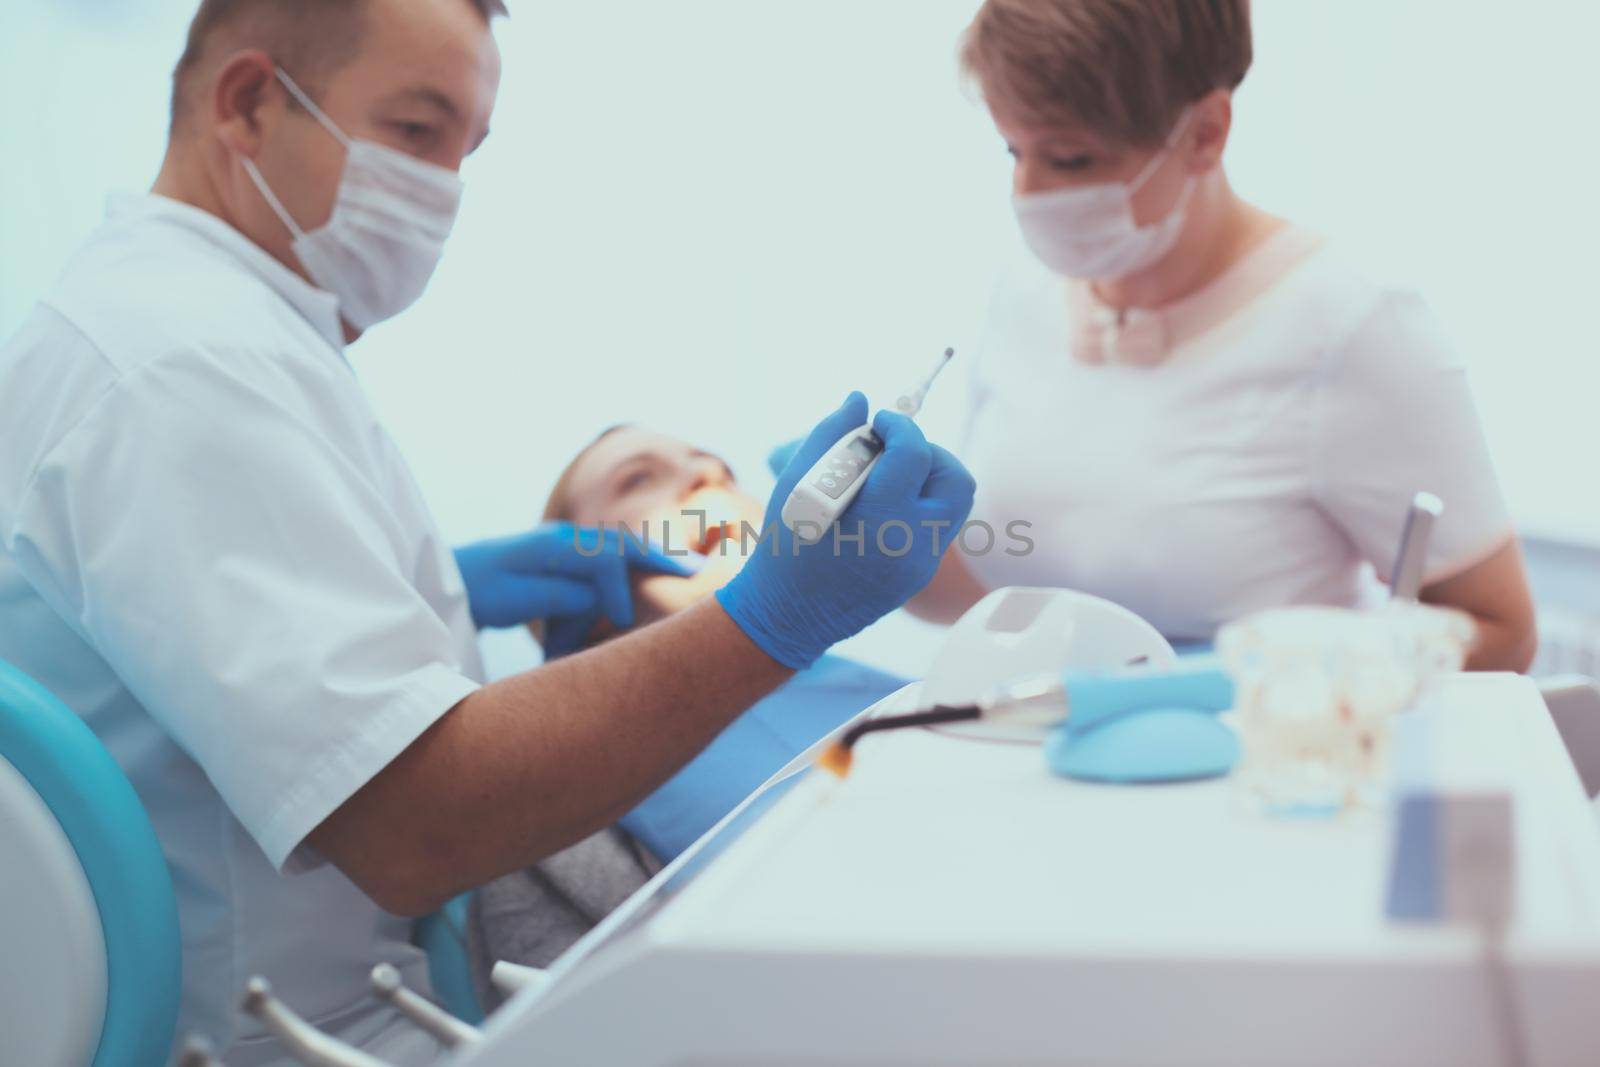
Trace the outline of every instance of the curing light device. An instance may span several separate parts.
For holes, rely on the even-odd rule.
[[[819,542],[857,496],[882,452],[884,444],[868,424],[846,434],[803,476],[787,499],[781,512],[781,519],[803,545]],[[898,412],[910,418],[917,415],[932,384],[955,354],[953,348],[947,348],[931,371],[915,388],[899,397],[895,407]]]
[[[846,731],[819,757],[818,764],[842,779],[852,768],[854,745],[868,734],[918,727],[988,719],[1055,728],[1067,742],[1113,727],[1136,726],[1176,714],[1213,717],[1233,707],[1236,691],[1232,677],[1214,662],[1200,662],[1168,671],[1141,670],[1114,674],[1070,672],[1035,676],[1006,685],[972,704],[936,707],[908,713],[864,719]],[[1136,774],[1085,774],[1071,764],[1057,769],[1071,776],[1124,780],[1166,780],[1197,776],[1201,773],[1187,756],[1170,765]],[[1222,760],[1231,765],[1232,753]]]

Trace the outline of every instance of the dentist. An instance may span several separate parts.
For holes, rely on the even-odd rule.
[[[523,867],[614,822],[711,742],[738,714],[842,639],[896,608],[928,581],[971,505],[974,483],[962,466],[897,415],[876,418],[887,449],[849,516],[865,527],[858,543],[798,547],[773,515],[800,476],[839,437],[869,418],[858,393],[819,424],[781,478],[766,519],[771,540],[715,598],[602,646],[485,686],[474,630],[541,619],[573,646],[602,612],[620,627],[632,621],[627,571],[671,564],[592,533],[559,526],[451,552],[345,360],[344,347],[423,292],[457,214],[460,163],[486,136],[501,67],[490,25],[499,0],[203,0],[175,74],[169,150],[151,194],[122,198],[0,355],[0,655],[54,691],[94,729],[133,781],[160,835],[179,896],[185,974],[180,1033],[202,1031],[239,1067],[277,1061],[282,1052],[235,1010],[244,979],[265,973],[286,1001],[335,1035],[401,1063],[425,1063],[436,1052],[365,995],[368,970],[384,960],[427,985],[408,922],[461,891]]]

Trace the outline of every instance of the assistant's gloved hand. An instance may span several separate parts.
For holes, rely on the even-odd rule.
[[[784,468],[767,509],[761,542],[735,578],[716,594],[721,605],[746,634],[773,659],[796,670],[810,665],[831,645],[854,634],[902,604],[927,584],[970,513],[976,483],[964,466],[946,450],[927,442],[914,422],[894,412],[879,412],[872,425],[886,447],[857,497],[836,527],[815,544],[803,546],[779,518],[784,502],[797,483],[842,436],[866,423],[868,408],[863,394],[855,393],[813,430]]]
[[[458,547],[454,554],[467,588],[473,622],[480,628],[505,628],[542,620],[546,628],[545,652],[548,659],[577,650],[602,615],[620,629],[632,626],[634,615],[628,576],[631,570],[687,576],[690,572],[684,566],[616,530],[579,529],[568,523],[547,523],[527,533]]]

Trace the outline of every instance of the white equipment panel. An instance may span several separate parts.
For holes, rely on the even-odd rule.
[[[1395,925],[1384,916],[1391,843],[1388,813],[1364,811],[1325,821],[1272,821],[1253,814],[1232,782],[1111,788],[1051,776],[1038,746],[913,730],[863,739],[849,781],[810,771],[757,799],[657,879],[552,968],[551,981],[521,994],[490,1019],[483,1045],[458,1053],[451,1067],[546,1065],[1048,1064],[1415,1065],[1489,1066],[1504,1058],[1478,933],[1468,929]],[[1398,760],[1433,787],[1506,789],[1515,801],[1517,913],[1506,943],[1531,1064],[1593,1064],[1600,1055],[1600,837],[1574,770],[1532,682],[1512,676],[1466,676],[1446,682],[1434,700],[1402,721]]]

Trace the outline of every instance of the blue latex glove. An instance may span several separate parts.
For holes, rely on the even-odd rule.
[[[617,530],[579,529],[568,523],[549,523],[523,534],[457,547],[454,555],[466,585],[473,621],[480,628],[506,628],[541,620],[545,623],[545,654],[548,659],[577,650],[603,615],[621,630],[632,625],[634,616],[629,577],[631,570],[687,576],[691,572],[681,564]]]
[[[864,395],[854,393],[814,429],[785,467],[767,509],[761,542],[737,576],[716,594],[721,605],[746,634],[772,658],[793,669],[808,667],[834,643],[854,634],[901,605],[928,583],[971,510],[975,485],[972,476],[949,451],[927,442],[914,422],[894,412],[879,412],[872,425],[886,448],[837,528],[815,544],[803,547],[779,518],[783,504],[799,480],[842,436],[866,423],[868,408]],[[836,540],[833,533],[841,530],[847,536],[863,535],[861,542]]]
[[[797,453],[804,442],[804,438],[797,438],[781,444],[772,449],[767,456],[767,464],[773,476],[780,476]]]

